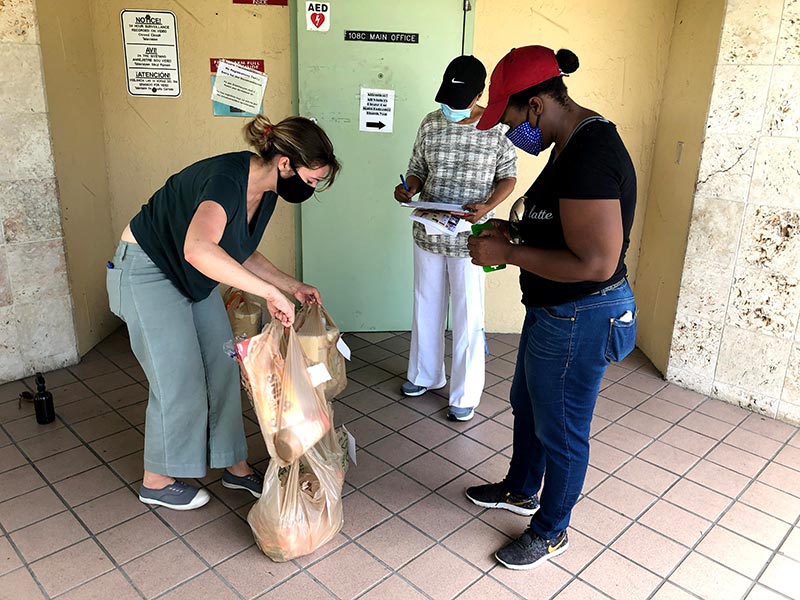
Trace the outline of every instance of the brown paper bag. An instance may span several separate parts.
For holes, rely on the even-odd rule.
[[[331,401],[346,388],[347,384],[345,361],[337,346],[340,336],[340,331],[328,312],[320,305],[315,303],[306,305],[298,312],[295,322],[298,339],[306,355],[312,364],[324,363],[332,379],[319,386],[323,389],[326,400]]]

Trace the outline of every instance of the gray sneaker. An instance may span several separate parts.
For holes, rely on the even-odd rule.
[[[529,528],[520,537],[495,553],[495,558],[502,564],[510,569],[517,570],[525,570],[533,568],[552,558],[561,554],[568,549],[568,539],[566,529],[552,539],[545,539],[533,533]]]
[[[156,489],[148,488],[142,485],[139,491],[139,497],[140,501],[146,504],[151,505],[161,506],[176,510],[192,510],[203,506],[209,502],[210,496],[206,490],[197,488],[176,480],[175,482],[161,489]]]
[[[256,498],[260,498],[263,488],[264,481],[262,475],[256,471],[252,474],[241,477],[234,475],[225,469],[222,476],[221,482],[224,487],[231,489],[240,489],[248,491]]]
[[[424,394],[429,390],[435,390],[442,389],[444,385],[437,387],[433,388],[429,388],[424,386],[419,386],[414,384],[410,381],[405,381],[401,386],[401,392],[406,396],[413,397],[420,396]]]
[[[451,421],[467,421],[471,420],[474,416],[475,411],[474,408],[462,408],[450,406],[447,415],[447,419]]]

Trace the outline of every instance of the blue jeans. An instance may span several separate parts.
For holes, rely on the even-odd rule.
[[[510,491],[532,497],[538,492],[543,479],[539,511],[531,518],[531,531],[546,539],[552,539],[568,526],[572,510],[580,495],[588,465],[590,425],[602,377],[608,364],[621,360],[634,348],[636,328],[636,307],[630,286],[625,280],[618,288],[583,297],[575,301],[552,307],[528,307],[521,335],[516,368],[510,394],[510,400],[514,416],[513,453],[505,484]],[[633,318],[619,320],[627,311],[631,311]]]

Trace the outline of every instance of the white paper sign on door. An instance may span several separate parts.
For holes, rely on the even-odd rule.
[[[134,96],[169,97],[179,97],[181,92],[178,52],[176,16],[170,11],[151,11],[123,10],[120,14],[127,74],[127,91]]]
[[[361,88],[360,103],[359,130],[362,131],[380,133],[393,133],[393,118],[395,95],[395,90]]]
[[[251,113],[259,113],[268,78],[266,74],[223,59],[219,63],[211,97],[215,101]]]
[[[307,30],[312,31],[329,31],[330,27],[330,3],[326,2],[305,2],[306,14]]]

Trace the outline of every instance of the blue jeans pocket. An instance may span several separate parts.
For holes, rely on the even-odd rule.
[[[618,362],[624,359],[635,347],[636,335],[636,325],[637,315],[634,311],[629,320],[623,320],[625,315],[623,315],[619,318],[610,319],[608,339],[606,347],[605,356],[606,360],[610,362]],[[626,311],[626,315],[630,311]]]

